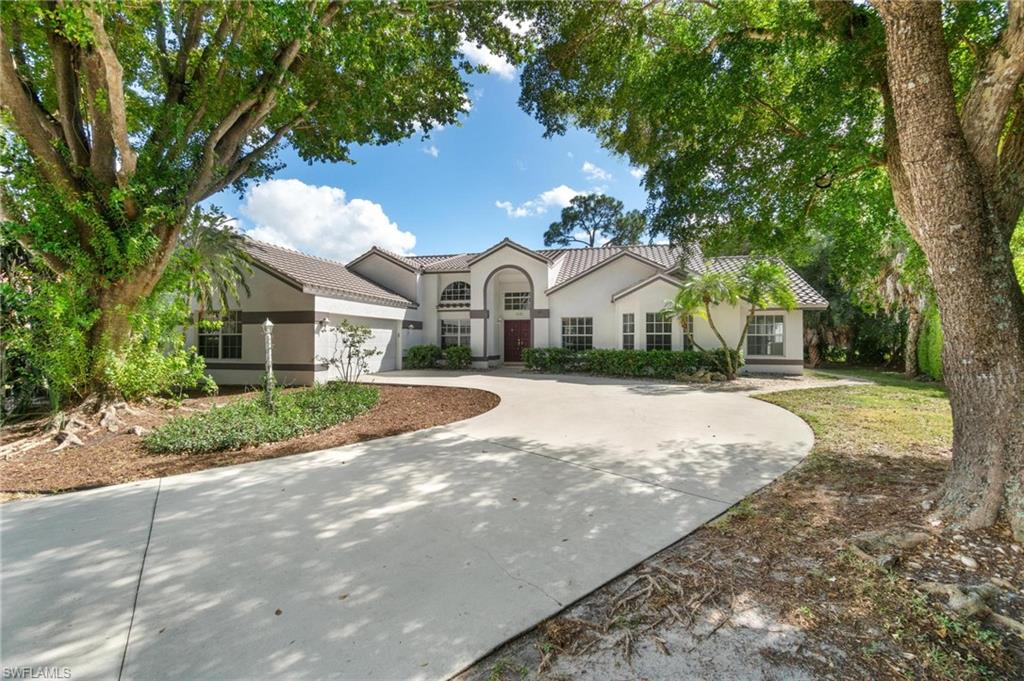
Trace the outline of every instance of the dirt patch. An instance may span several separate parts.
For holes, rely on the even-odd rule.
[[[189,399],[177,406],[142,406],[134,408],[119,431],[112,433],[101,430],[86,440],[84,446],[51,451],[57,444],[51,439],[30,449],[18,451],[18,443],[40,435],[47,425],[43,420],[36,420],[5,427],[0,445],[7,453],[0,455],[0,502],[31,495],[60,493],[279,457],[325,449],[451,423],[483,413],[497,406],[500,398],[486,391],[464,388],[375,384],[381,398],[374,408],[352,420],[313,434],[290,440],[234,450],[202,454],[156,454],[146,451],[141,444],[142,437],[127,431],[134,425],[150,430],[174,416],[196,412],[239,398],[238,394]]]

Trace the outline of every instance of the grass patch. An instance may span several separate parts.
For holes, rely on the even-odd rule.
[[[238,400],[202,413],[174,418],[144,438],[143,445],[150,452],[201,453],[235,449],[263,443],[280,441],[319,431],[351,419],[375,406],[379,398],[378,390],[369,386],[356,384],[331,383],[298,390],[280,391],[275,397],[273,410],[268,409],[261,397],[252,397]]]
[[[887,455],[942,453],[952,446],[952,415],[945,392],[938,388],[918,386],[914,389],[893,385],[868,384],[770,393],[757,398],[785,408],[803,418],[813,428],[816,439],[815,453],[820,454],[824,451],[854,449],[883,452]]]
[[[899,372],[864,367],[844,368],[809,369],[806,375],[823,378],[833,378],[864,379],[880,385],[924,392],[938,396],[945,396],[946,392],[944,384],[923,378],[910,378]]]

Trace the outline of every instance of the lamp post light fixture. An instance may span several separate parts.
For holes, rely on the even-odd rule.
[[[273,324],[268,317],[262,325],[265,337],[265,372],[266,374],[264,386],[268,402],[272,399],[272,393],[274,386],[274,381],[272,354],[272,336]]]

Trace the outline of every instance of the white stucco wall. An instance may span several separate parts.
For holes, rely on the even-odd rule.
[[[417,301],[419,292],[418,283],[418,274],[407,269],[382,256],[374,253],[348,268],[362,276],[413,301]]]
[[[545,290],[548,274],[548,264],[513,247],[506,246],[471,264],[470,269],[471,299],[471,309],[476,311],[488,309],[488,318],[475,317],[471,321],[471,350],[474,357],[500,357],[500,329],[495,321],[502,311],[494,299],[495,288],[498,284],[496,278],[492,278],[485,297],[485,286],[491,274],[511,266],[520,267],[533,282],[533,308],[543,310],[550,308]],[[536,347],[545,347],[548,336],[548,320],[544,318],[533,318],[532,335]],[[484,361],[476,360],[476,366],[487,365]]]
[[[592,317],[594,326],[594,347],[605,348],[621,348],[621,318],[611,300],[613,294],[654,274],[657,269],[632,257],[622,257],[550,294],[550,309],[549,346],[561,347],[561,321],[563,317]],[[645,297],[637,301],[637,305],[648,304],[646,299],[660,295],[649,287],[641,292]],[[662,308],[664,295],[653,304],[649,311],[656,311]]]
[[[254,266],[252,275],[247,280],[251,295],[247,296],[243,293],[241,301],[231,307],[243,311],[242,338],[242,357],[235,359],[207,358],[208,374],[220,385],[258,385],[264,372],[265,347],[262,323],[266,317],[279,318],[273,329],[275,366],[283,367],[274,371],[277,380],[285,385],[310,383],[313,374],[312,359],[313,353],[312,322],[286,321],[300,315],[312,319],[315,298],[259,268]],[[197,328],[194,324],[186,332],[186,343],[194,346],[198,337]],[[193,306],[194,312],[198,312],[197,306]]]

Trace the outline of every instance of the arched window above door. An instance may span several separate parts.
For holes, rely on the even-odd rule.
[[[440,298],[440,302],[445,303],[469,303],[471,291],[470,284],[464,281],[455,281],[445,287],[442,291]]]

